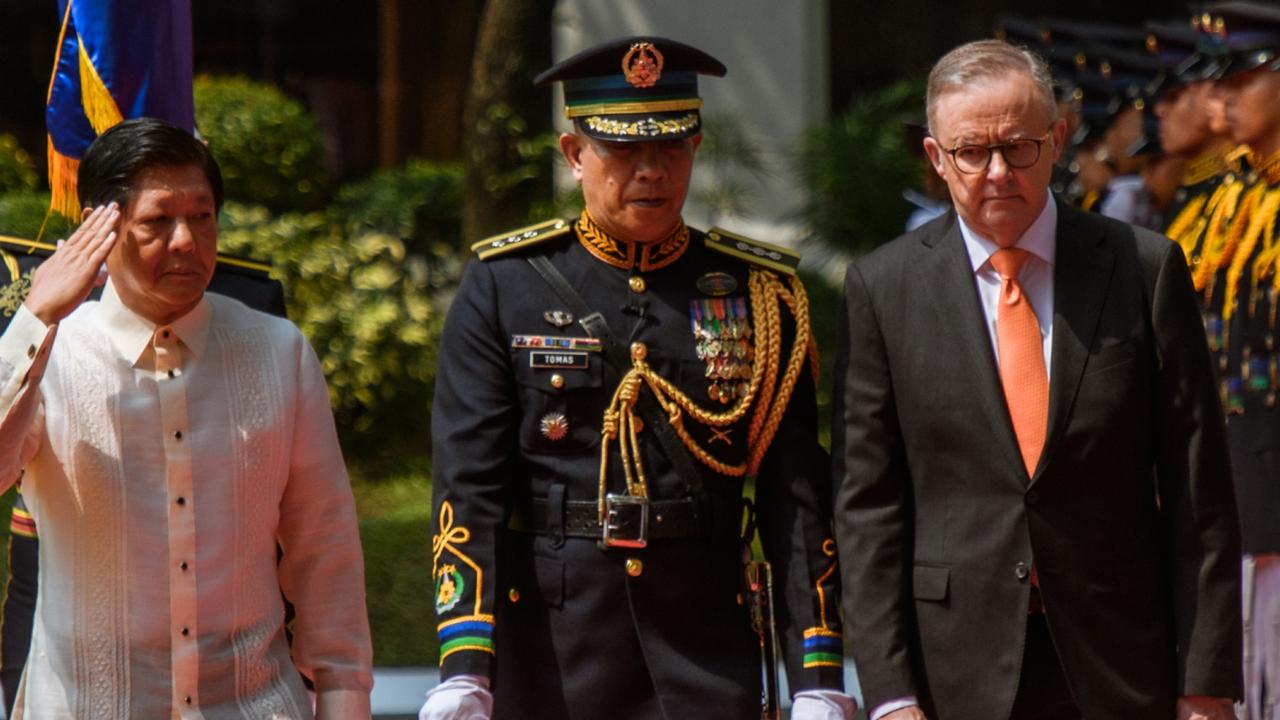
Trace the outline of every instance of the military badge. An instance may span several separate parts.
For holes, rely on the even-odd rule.
[[[563,350],[570,351],[601,352],[602,344],[599,339],[578,337],[559,336],[523,335],[512,335],[511,349]]]
[[[543,315],[545,321],[558,328],[562,328],[571,325],[574,321],[574,317],[571,313],[561,310],[546,310]]]
[[[705,295],[716,297],[726,296],[734,292],[738,286],[736,278],[725,272],[714,271],[704,274],[695,281],[696,288]]]
[[[656,84],[660,78],[664,62],[662,54],[652,43],[646,42],[634,43],[622,59],[622,69],[624,77],[628,83],[637,88],[648,88]]]
[[[746,395],[752,375],[753,346],[750,340],[752,333],[746,299],[740,297],[691,300],[690,305],[690,316],[697,357],[705,363],[709,397],[723,404],[727,404]]]
[[[569,428],[567,418],[561,413],[549,413],[540,419],[540,431],[543,436],[549,440],[553,441],[558,441],[567,436]]]
[[[443,613],[452,610],[458,603],[465,589],[465,582],[461,574],[452,563],[444,563],[436,570],[435,597],[435,607],[437,614]]]

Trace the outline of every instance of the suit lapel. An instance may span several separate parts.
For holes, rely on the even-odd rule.
[[[992,451],[1003,454],[1005,462],[1022,469],[1023,463],[1004,396],[987,326],[978,295],[969,257],[953,210],[950,214],[951,221],[945,230],[924,238],[923,242],[932,248],[918,268],[916,287],[926,288],[929,303],[935,315],[934,337],[941,339],[940,350],[949,354],[956,353],[964,368],[963,375],[971,379],[976,402],[991,429],[992,442],[999,447]]]
[[[1103,228],[1084,214],[1059,202],[1054,275],[1054,312],[1051,366],[1049,421],[1045,446],[1037,465],[1037,478],[1051,457],[1056,442],[1065,429],[1081,379],[1110,285],[1114,258],[1101,242],[1104,236]]]

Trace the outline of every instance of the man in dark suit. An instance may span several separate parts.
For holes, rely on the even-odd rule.
[[[1065,124],[1056,118],[1048,72],[1039,57],[998,40],[960,46],[939,61],[929,78],[927,154],[951,191],[956,210],[852,263],[846,278],[834,419],[835,516],[851,645],[871,718],[1000,719],[1231,718],[1231,699],[1240,697],[1239,541],[1222,415],[1185,261],[1179,246],[1153,233],[1072,209],[1049,195],[1049,178],[1065,139]]]

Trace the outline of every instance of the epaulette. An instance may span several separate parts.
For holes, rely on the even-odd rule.
[[[0,249],[19,255],[35,255],[41,257],[49,257],[56,249],[56,244],[5,235],[0,235]],[[229,255],[217,254],[217,264],[219,269],[230,270],[239,274],[261,277],[267,277],[271,269],[270,264]]]
[[[705,244],[708,248],[764,267],[789,276],[795,275],[801,258],[800,254],[792,250],[742,236],[714,226],[706,233]]]
[[[483,261],[518,249],[522,249],[544,241],[564,235],[572,230],[572,223],[561,218],[533,225],[479,241],[471,246],[472,251],[476,253],[478,258]]]
[[[230,271],[242,275],[258,278],[266,278],[270,276],[271,267],[269,263],[229,255],[217,254],[217,269],[224,271]]]
[[[57,247],[53,244],[10,236],[0,235],[0,249],[19,255],[35,255],[41,257],[49,257]]]

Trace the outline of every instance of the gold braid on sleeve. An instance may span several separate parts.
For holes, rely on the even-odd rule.
[[[599,475],[598,517],[603,522],[610,448],[616,441],[629,495],[647,497],[648,489],[636,435],[637,418],[635,404],[644,388],[648,388],[687,449],[700,462],[720,474],[733,477],[755,474],[780,424],[797,381],[809,360],[813,369],[817,366],[810,330],[808,297],[799,278],[791,278],[789,287],[772,272],[752,268],[748,278],[753,319],[754,361],[747,391],[727,412],[706,411],[674,384],[656,373],[647,363],[644,350],[632,349],[632,367],[621,379],[604,414]],[[730,464],[718,459],[694,439],[685,425],[685,417],[710,428],[725,428],[742,420],[751,411],[747,445],[751,452],[744,463]],[[785,303],[795,319],[795,337],[783,368],[781,304]]]

